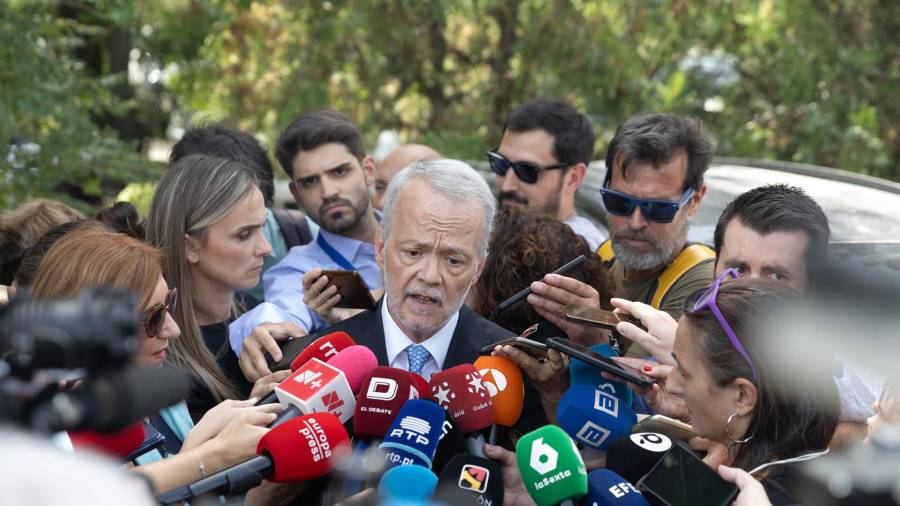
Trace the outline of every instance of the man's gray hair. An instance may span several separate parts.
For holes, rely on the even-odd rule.
[[[485,258],[487,254],[496,211],[496,200],[484,178],[468,164],[459,160],[447,159],[433,159],[415,162],[403,169],[392,178],[387,190],[381,226],[383,240],[386,242],[390,232],[399,195],[405,186],[413,180],[421,180],[427,183],[436,195],[462,205],[480,206],[483,211],[484,220],[482,232],[478,248],[478,260]]]

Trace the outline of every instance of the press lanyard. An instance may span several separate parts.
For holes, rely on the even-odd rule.
[[[327,255],[340,267],[345,270],[354,271],[358,269],[349,261],[345,257],[326,241],[321,232],[319,233],[316,240],[318,244]]]

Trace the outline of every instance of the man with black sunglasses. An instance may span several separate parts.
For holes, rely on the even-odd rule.
[[[615,297],[646,303],[677,318],[681,314],[685,298],[708,285],[713,278],[714,252],[708,246],[687,243],[688,220],[695,215],[707,189],[703,179],[713,153],[713,148],[699,120],[668,114],[641,114],[629,119],[619,127],[609,145],[606,157],[607,174],[601,194],[609,218],[610,240],[599,247],[598,254],[607,265],[615,285]],[[565,330],[571,337],[588,336],[592,332],[564,320],[566,304],[600,306],[596,290],[574,279],[550,275],[532,287],[534,293],[528,299],[538,312]],[[646,351],[639,345],[633,344],[626,349],[629,356],[646,356]]]
[[[585,239],[591,249],[595,250],[609,235],[587,218],[578,215],[575,208],[575,195],[584,179],[593,154],[595,135],[589,119],[569,105],[556,100],[539,99],[520,106],[509,113],[499,145],[496,149],[487,152],[487,159],[495,175],[499,201],[504,205],[529,207],[541,210],[563,222]]]

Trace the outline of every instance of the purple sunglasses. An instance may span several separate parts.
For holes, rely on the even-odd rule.
[[[754,380],[758,382],[758,373],[754,364],[749,355],[722,314],[716,304],[716,299],[722,282],[729,278],[734,279],[740,278],[738,272],[733,268],[729,268],[716,278],[716,279],[699,298],[693,306],[691,312],[694,313],[707,309],[714,315],[721,327],[725,332],[733,346],[738,352],[749,364],[751,368]]]

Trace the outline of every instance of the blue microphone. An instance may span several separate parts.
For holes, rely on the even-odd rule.
[[[596,450],[604,450],[614,440],[631,433],[631,428],[636,422],[636,414],[622,399],[604,390],[597,389],[588,385],[572,385],[560,399],[557,411],[557,419],[559,426],[577,442]]]
[[[397,503],[420,504],[429,500],[434,493],[438,482],[437,476],[430,470],[424,467],[416,465],[404,465],[389,469],[383,476],[378,487],[378,494],[381,503]]]
[[[599,369],[580,360],[572,358],[569,368],[570,382],[571,385],[588,385],[606,391],[615,395],[624,401],[627,405],[631,406],[633,399],[633,392],[627,385],[603,377]],[[620,355],[608,344],[601,344],[590,347],[590,349],[606,357],[616,357]]]
[[[650,506],[649,502],[644,497],[632,484],[617,474],[606,469],[599,469],[588,473],[588,493],[580,499],[579,506],[605,506],[609,505],[622,506]]]
[[[379,446],[385,453],[385,458],[389,466],[417,465],[430,469],[438,445],[446,415],[444,409],[436,403],[421,399],[412,399],[404,403],[384,437],[383,441]]]

